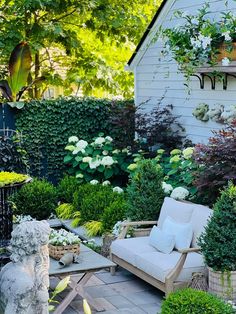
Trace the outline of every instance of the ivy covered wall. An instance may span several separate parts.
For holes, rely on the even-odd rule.
[[[30,162],[30,171],[32,176],[43,177],[55,182],[62,176],[67,167],[63,164],[63,159],[65,155],[65,147],[70,136],[75,135],[86,140],[89,140],[100,132],[103,132],[107,135],[114,136],[122,145],[127,145],[133,140],[134,134],[134,111],[133,101],[113,101],[104,99],[84,98],[60,98],[56,100],[49,100],[33,101],[25,104],[24,108],[18,111],[16,118],[16,126],[23,134],[23,140]]]

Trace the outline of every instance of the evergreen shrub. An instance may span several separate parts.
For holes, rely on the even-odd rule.
[[[13,195],[11,200],[15,206],[14,213],[21,215],[28,215],[39,220],[45,219],[49,218],[50,214],[54,211],[57,205],[57,192],[55,187],[50,183],[43,179],[43,180],[34,179],[32,182],[25,185],[15,194]]]
[[[147,159],[138,162],[136,170],[132,172],[130,182],[127,188],[127,197],[128,207],[126,215],[130,220],[138,221],[137,220],[158,220],[160,210],[165,196],[164,192],[162,188],[163,176],[163,172],[160,166],[156,162],[155,160]]]
[[[161,314],[221,314],[231,314],[235,313],[231,305],[224,303],[224,301],[215,296],[203,291],[200,291],[189,288],[180,290],[170,294],[163,303],[161,309]]]
[[[61,202],[68,203],[72,203],[73,201],[73,195],[78,189],[80,185],[79,184],[78,180],[73,176],[65,175],[60,181],[57,187],[58,199]]]

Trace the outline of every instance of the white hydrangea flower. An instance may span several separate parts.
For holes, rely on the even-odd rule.
[[[108,180],[104,181],[102,184],[103,186],[107,186],[111,184],[112,183]]]
[[[76,178],[83,178],[85,176],[81,173],[79,174],[78,175],[77,173]]]
[[[68,142],[71,142],[69,143],[74,142],[78,142],[79,140],[77,136],[71,136],[70,138],[69,136]]]
[[[184,149],[182,153],[184,158],[186,159],[190,159],[192,156],[194,151],[194,147],[186,147],[188,148]]]
[[[80,148],[81,147],[77,147],[73,150],[72,154],[75,155],[79,153],[80,152],[85,153],[85,150]]]
[[[114,164],[115,163],[114,159],[110,156],[107,156],[103,157],[101,161],[101,165],[106,166],[110,166]]]
[[[119,193],[123,193],[125,191],[123,189],[117,186],[113,188],[113,192]]]
[[[187,196],[188,198],[189,193],[190,192],[186,189],[182,187],[178,187],[174,189],[171,194],[170,197],[175,199],[178,200],[182,200],[186,199]]]
[[[113,138],[109,136],[107,136],[106,135],[105,140],[111,142],[113,141]]]
[[[108,155],[108,151],[105,150],[101,153],[105,156]]]
[[[87,157],[83,157],[82,161],[85,163],[87,163],[91,162],[92,158],[88,156]]]
[[[99,183],[99,181],[94,179],[95,180],[91,180],[90,183],[90,184],[95,185]]]
[[[162,188],[164,192],[164,193],[169,194],[172,192],[173,188],[171,184],[167,184],[166,182],[162,182]]]
[[[92,158],[89,163],[90,170],[91,169],[95,169],[101,165],[101,161],[98,159],[94,160],[93,162]]]
[[[119,154],[120,152],[120,150],[118,149],[116,149],[111,152],[114,154]]]
[[[97,145],[101,145],[105,142],[105,138],[103,137],[98,137],[96,138],[94,143]]]
[[[76,147],[80,148],[81,150],[86,148],[88,146],[88,142],[84,140],[80,140],[76,143]]]

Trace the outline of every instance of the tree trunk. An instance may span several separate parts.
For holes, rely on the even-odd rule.
[[[35,78],[36,80],[39,76],[40,72],[40,59],[39,52],[36,52],[35,57]],[[34,93],[35,99],[39,99],[41,95],[40,93],[40,89],[38,88],[37,83],[34,88]]]

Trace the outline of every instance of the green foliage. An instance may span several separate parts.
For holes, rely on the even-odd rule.
[[[85,229],[86,227],[86,232],[89,237],[98,236],[96,235],[101,235],[102,231],[102,222],[100,221],[89,221],[84,224]]]
[[[24,185],[17,193],[13,195],[12,200],[16,207],[14,211],[15,214],[24,215],[29,215],[39,220],[47,219],[56,207],[57,201],[57,192],[55,187],[51,184],[45,180],[34,179],[31,183]]]
[[[83,98],[60,98],[56,100],[50,100],[34,101],[27,103],[21,111],[17,113],[16,122],[17,128],[24,134],[24,144],[29,156],[31,175],[39,177],[44,177],[58,180],[68,167],[62,163],[65,155],[65,147],[70,136],[73,135],[88,141],[101,132],[111,135],[115,141],[119,135],[119,128],[122,135],[121,137],[125,138],[125,128],[121,129],[114,123],[110,119],[113,115],[114,102],[105,99]],[[117,105],[122,111],[122,104],[125,106],[132,103],[132,101],[117,101]]]
[[[161,314],[221,314],[231,314],[235,313],[231,305],[224,303],[224,301],[215,296],[203,291],[200,291],[189,288],[187,288],[170,294],[162,304],[161,310]]]
[[[74,218],[74,208],[72,204],[66,203],[62,203],[64,204],[60,204],[55,210],[57,217],[61,219],[70,219]]]
[[[217,200],[214,206],[214,210],[213,215],[206,227],[204,232],[201,236],[199,240],[199,244],[206,263],[210,267],[217,271],[236,271],[236,214],[236,186],[231,183],[229,183],[228,187],[221,191],[221,195]]]
[[[85,95],[92,94],[97,96],[105,91],[111,94],[128,96],[132,95],[133,75],[124,70],[124,66],[131,55],[134,46],[141,37],[161,1],[157,0],[146,1],[142,0],[134,0],[130,2],[124,2],[108,0],[93,1],[89,0],[57,0],[53,1],[45,0],[12,0],[0,0],[1,14],[4,18],[0,19],[0,40],[1,54],[1,65],[5,60],[15,45],[24,39],[31,44],[33,58],[35,66],[32,76],[35,80],[39,75],[44,75],[46,79],[38,92],[39,87],[31,90],[31,95],[37,98],[48,85],[61,85],[65,87],[66,92],[70,93],[72,82],[78,89],[82,88]]]
[[[120,150],[115,147],[113,143],[113,139],[109,136],[104,136],[104,134],[100,132],[99,136],[94,138],[92,142],[89,143],[83,139],[79,140],[79,138],[75,136],[71,136],[67,145],[65,148],[68,152],[63,161],[70,167],[68,171],[71,175],[75,175],[80,183],[96,180],[100,182],[106,181],[108,179],[117,184],[118,178],[124,176],[128,172],[127,167],[132,161],[132,156],[128,149],[124,149]]]
[[[130,183],[127,188],[127,193],[128,209],[126,215],[129,219],[134,220],[154,220],[158,218],[161,207],[165,196],[162,187],[163,176],[163,172],[160,166],[156,164],[155,160],[148,159],[139,161],[136,169],[131,175]]]
[[[123,194],[120,194],[118,198],[107,207],[104,210],[104,212],[101,219],[102,219],[102,226],[103,232],[111,232],[114,226],[118,221],[122,221],[124,220],[127,209],[127,202],[125,199]]]
[[[80,211],[81,215],[81,220],[82,222],[86,222],[92,220],[96,221],[100,220],[105,208],[111,204],[111,203],[115,198],[118,194],[113,192],[111,188],[111,187],[99,185],[99,190],[95,189],[93,193],[87,194],[83,199],[81,203]]]
[[[78,180],[73,176],[71,176],[65,175],[59,182],[57,187],[58,199],[60,202],[71,203],[73,202],[73,194],[78,190],[79,186]]]
[[[192,200],[197,201],[197,195],[196,197],[197,189],[194,184],[195,176],[198,166],[194,161],[192,157],[194,151],[194,147],[188,147],[183,150],[175,149],[170,152],[170,154],[166,154],[164,150],[161,149],[157,151],[157,155],[155,159],[160,166],[162,167],[164,175],[164,179],[165,183],[170,184],[174,188],[179,187],[183,187],[187,189],[190,193],[188,199]]]

